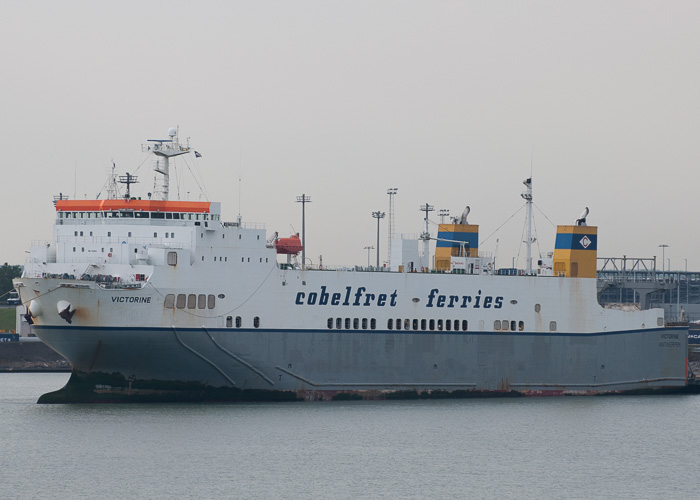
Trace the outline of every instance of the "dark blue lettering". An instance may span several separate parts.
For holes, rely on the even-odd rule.
[[[391,303],[390,304],[392,307],[396,305],[397,292],[396,290],[390,295],[391,299]]]
[[[503,302],[503,298],[502,296],[498,296],[495,301],[495,305],[494,307],[498,309],[502,308]]]
[[[333,293],[331,300],[331,305],[332,305],[336,306],[340,304],[341,294],[339,293]]]
[[[351,291],[351,287],[349,286],[347,287],[346,288],[346,295],[343,304],[345,306],[349,305],[349,299]]]
[[[359,306],[360,304],[360,299],[362,295],[362,293],[367,289],[364,287],[359,287],[355,295],[355,300],[353,304],[355,306]]]
[[[328,303],[329,295],[326,291],[326,286],[321,286],[321,292],[319,301],[319,305],[327,305]]]
[[[369,306],[371,301],[375,299],[375,294],[368,293],[366,296],[366,298],[364,306]]]
[[[439,295],[437,301],[437,307],[441,308],[442,306],[443,308],[446,300],[446,296],[442,295]]]
[[[489,296],[485,296],[487,297],[484,297],[484,302],[483,307],[486,308],[490,308],[493,300],[493,297]]]
[[[428,298],[428,302],[426,306],[427,307],[433,307],[433,301],[435,297],[439,291],[439,289],[435,288],[430,291]]]
[[[379,294],[377,300],[377,305],[381,307],[382,305],[383,307],[386,303],[387,295],[385,294]]]
[[[452,308],[454,307],[454,303],[458,302],[460,297],[452,295],[448,297],[451,299],[450,300],[448,306],[446,307]]]
[[[299,305],[303,305],[303,303],[302,299],[305,297],[305,293],[303,292],[298,292],[296,298],[295,304]]]
[[[317,293],[313,292],[310,292],[307,299],[307,304],[309,305],[313,305],[316,303],[317,297]]]

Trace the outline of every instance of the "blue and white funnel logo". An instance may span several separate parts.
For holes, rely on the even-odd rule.
[[[580,241],[581,246],[585,249],[591,244],[591,240],[589,239],[587,235],[585,235]]]

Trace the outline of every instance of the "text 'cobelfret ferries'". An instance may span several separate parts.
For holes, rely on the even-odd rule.
[[[345,287],[344,292],[328,292],[326,286],[321,286],[320,292],[297,292],[295,301],[295,305],[368,306],[375,305],[380,307],[387,306],[396,307],[398,294],[396,289],[391,293],[376,293],[368,292],[366,287],[358,287],[354,289],[350,286]],[[436,288],[430,291],[426,299],[426,307],[449,308],[490,308],[499,309],[503,307],[503,296],[482,295],[481,289],[475,295],[460,295],[440,294],[440,290]]]
[[[132,297],[120,296],[118,297],[112,297],[112,303],[146,303],[151,304],[151,297]]]

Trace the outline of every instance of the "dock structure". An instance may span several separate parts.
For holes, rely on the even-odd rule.
[[[665,270],[661,271],[656,268],[657,261],[656,257],[648,258],[624,257],[599,257],[597,274],[599,302],[603,305],[615,303],[637,304],[641,310],[659,306],[664,309],[667,321],[689,321],[700,320],[700,272],[694,271]]]

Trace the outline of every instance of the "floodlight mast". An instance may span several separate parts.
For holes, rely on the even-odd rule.
[[[141,149],[145,152],[151,152],[157,156],[163,158],[163,162],[157,161],[154,168],[155,172],[163,175],[162,183],[160,192],[162,200],[167,201],[169,197],[169,158],[179,156],[190,152],[190,147],[181,145],[178,140],[178,128],[172,127],[168,132],[170,139],[164,140],[157,140],[149,139],[148,142],[154,144],[143,144]]]

